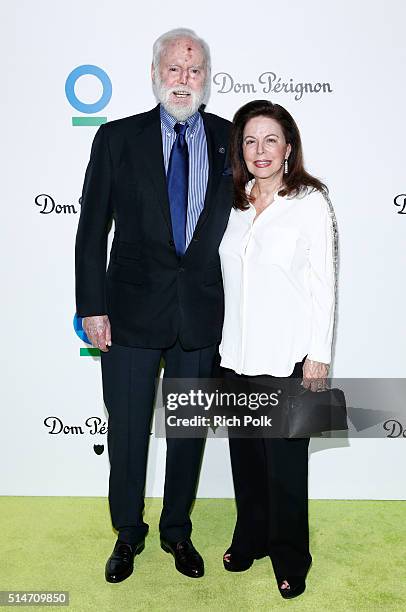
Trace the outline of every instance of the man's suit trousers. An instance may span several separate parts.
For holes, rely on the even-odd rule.
[[[118,532],[120,540],[131,543],[137,543],[143,540],[149,528],[143,519],[147,459],[153,409],[157,380],[161,359],[164,359],[164,378],[209,378],[212,374],[213,363],[216,352],[216,345],[196,350],[186,351],[178,341],[168,349],[150,349],[129,347],[113,344],[109,351],[101,355],[104,400],[109,415],[108,444],[110,464],[109,500],[112,524]],[[160,520],[160,533],[164,539],[176,542],[190,537],[192,526],[189,514],[195,496],[204,445],[204,438],[167,438],[166,468],[163,507]]]

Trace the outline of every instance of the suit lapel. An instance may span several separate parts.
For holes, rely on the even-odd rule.
[[[214,197],[220,182],[225,163],[226,155],[227,142],[220,142],[215,132],[211,127],[207,118],[203,111],[202,115],[206,137],[209,168],[208,177],[208,181],[205,198],[204,206],[197,223],[194,234],[195,236],[199,232],[209,215],[215,199]]]
[[[165,169],[163,154],[162,140],[159,105],[153,109],[141,132],[137,136],[137,147],[145,153],[143,156],[143,162],[147,170],[154,185],[158,201],[167,224],[170,233],[172,236],[172,228],[171,221]]]

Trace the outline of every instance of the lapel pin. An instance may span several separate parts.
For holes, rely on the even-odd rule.
[[[225,152],[225,148],[224,146],[220,146],[218,150],[219,153],[224,154]]]

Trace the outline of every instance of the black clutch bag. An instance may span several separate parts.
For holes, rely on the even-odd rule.
[[[285,438],[305,437],[330,431],[348,430],[346,403],[344,392],[336,388],[323,391],[315,392],[302,388],[301,391],[292,395],[288,395],[283,406],[282,417],[282,430]]]

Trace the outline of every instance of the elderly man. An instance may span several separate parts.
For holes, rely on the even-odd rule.
[[[102,125],[96,134],[84,182],[81,212],[76,241],[76,296],[78,316],[84,317],[83,326],[93,345],[100,348],[104,399],[109,415],[108,445],[110,462],[109,500],[112,523],[118,534],[116,545],[106,565],[105,575],[107,582],[121,582],[133,572],[134,556],[142,551],[149,526],[143,521],[144,498],[148,446],[157,375],[162,358],[165,365],[164,376],[171,378],[210,378],[223,321],[223,296],[218,247],[227,223],[232,201],[232,187],[227,165],[229,122],[215,115],[202,112],[201,107],[208,95],[210,79],[210,56],[207,44],[191,30],[179,29],[163,34],[153,46],[152,83],[159,105],[150,111]],[[191,542],[192,525],[189,514],[194,500],[205,439],[168,438],[163,506],[160,521],[161,547],[173,555],[177,570],[191,578],[204,575],[204,561]],[[107,271],[107,235],[113,218],[115,230]]]

